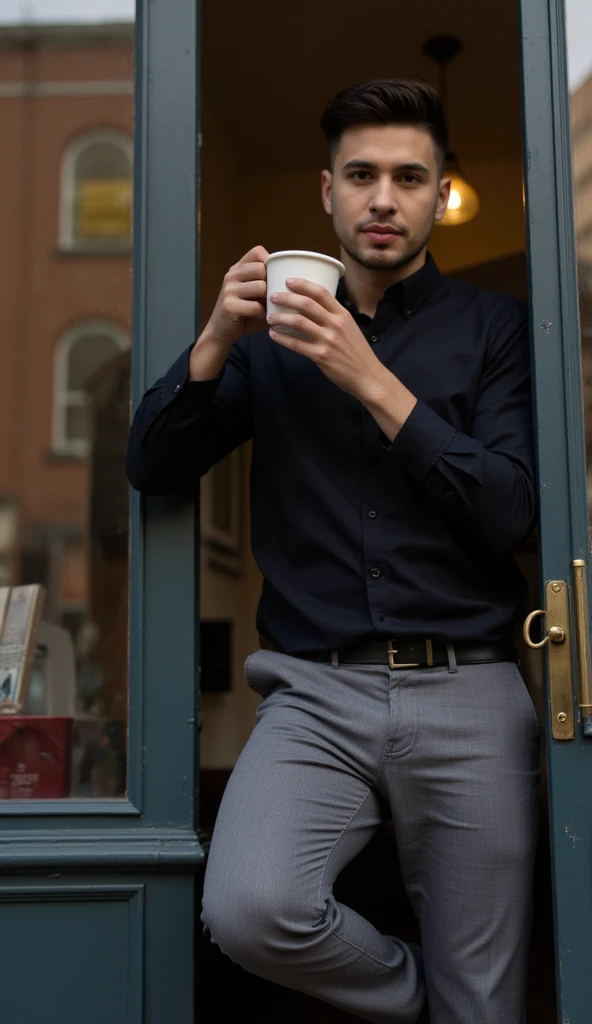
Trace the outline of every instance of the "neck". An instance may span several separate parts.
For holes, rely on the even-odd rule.
[[[410,276],[422,267],[426,261],[426,247],[412,261],[395,269],[383,270],[365,267],[352,258],[342,247],[340,257],[346,269],[344,278],[349,296],[359,311],[373,318],[378,304],[387,289],[391,286]]]

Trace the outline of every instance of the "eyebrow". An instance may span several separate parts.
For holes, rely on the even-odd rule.
[[[377,165],[371,162],[358,159],[352,159],[344,165],[343,170],[353,169],[354,168],[358,169],[373,170],[377,170]],[[428,174],[429,170],[426,166],[418,162],[408,162],[397,167],[396,171],[401,172],[416,171]]]

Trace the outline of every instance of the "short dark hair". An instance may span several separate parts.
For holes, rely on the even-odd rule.
[[[438,92],[428,83],[418,78],[391,78],[366,81],[342,90],[326,104],[320,124],[328,144],[331,166],[341,138],[348,128],[369,124],[386,125],[393,124],[417,126],[426,129],[430,134],[443,163],[448,150],[448,132],[443,104]]]

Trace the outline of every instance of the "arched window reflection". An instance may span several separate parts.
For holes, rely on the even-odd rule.
[[[131,245],[132,231],[132,142],[125,134],[110,130],[86,132],[72,141],[64,153],[62,169],[60,243],[62,248],[80,250],[101,251],[122,248],[127,249]]]
[[[93,376],[119,353],[129,348],[129,337],[126,331],[117,324],[106,321],[86,321],[73,327],[61,337],[55,350],[54,392],[53,447],[55,452],[83,457],[89,453],[88,393],[87,386]]]

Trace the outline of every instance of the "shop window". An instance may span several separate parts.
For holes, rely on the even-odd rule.
[[[94,131],[77,137],[68,147],[63,157],[62,170],[60,242],[62,249],[85,251],[126,251],[131,247],[132,235],[132,142],[125,134],[113,131]]]
[[[84,457],[90,451],[89,400],[88,389],[94,377],[123,351],[129,348],[129,336],[123,328],[111,322],[87,321],[71,329],[59,340],[55,355],[54,378],[54,403],[53,448],[56,453]]]

